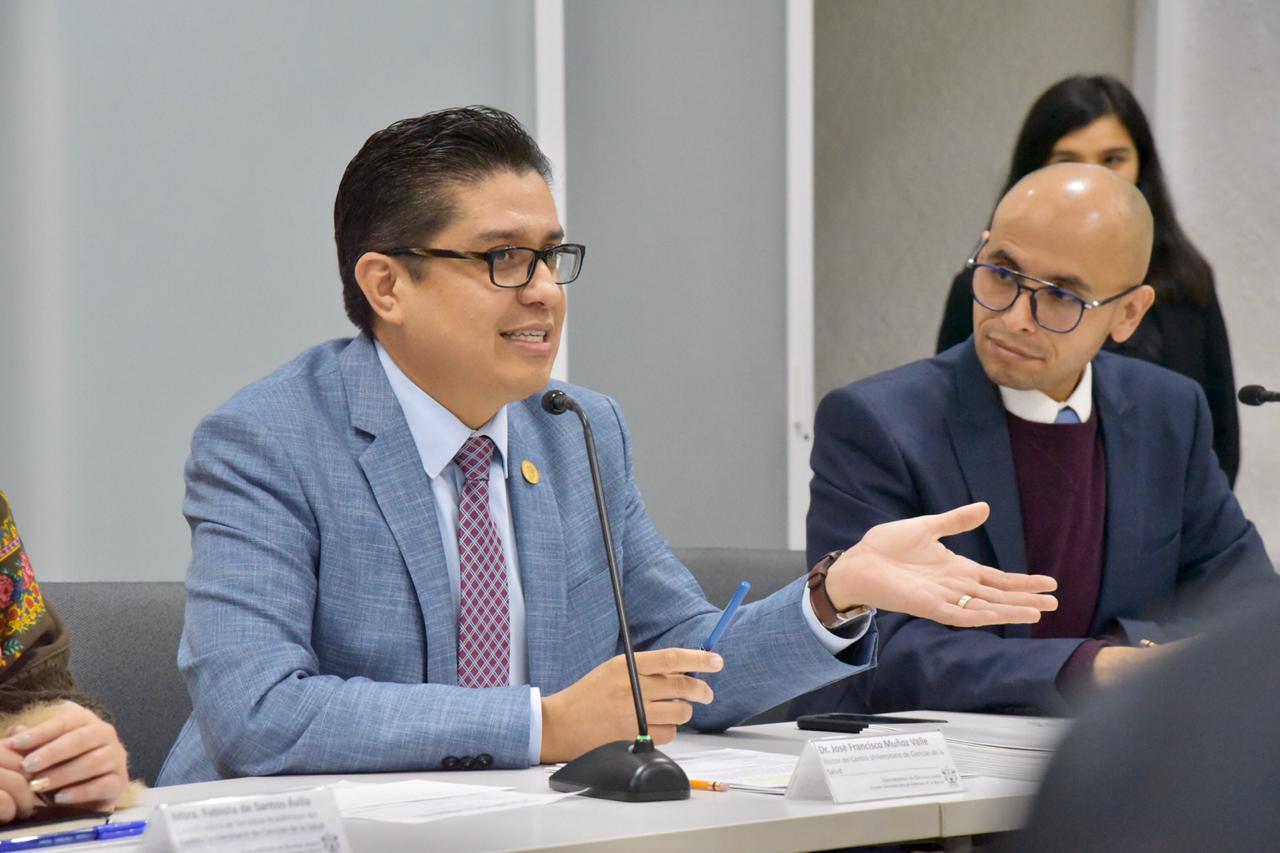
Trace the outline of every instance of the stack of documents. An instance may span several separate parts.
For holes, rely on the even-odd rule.
[[[545,805],[563,798],[569,794],[532,794],[516,792],[508,788],[419,780],[382,783],[356,783],[344,780],[330,785],[342,818],[407,823],[423,823],[446,818],[488,813],[511,809]]]
[[[1021,716],[956,714],[952,716],[955,720],[945,725],[929,726],[943,731],[956,766],[963,776],[985,776],[1033,782],[1039,782],[1047,769],[1055,749],[1069,729],[1070,721],[1065,719]],[[921,727],[875,725],[868,728],[866,734],[884,734],[915,730]]]
[[[727,784],[730,789],[778,795],[784,795],[798,760],[798,756],[742,749],[720,749],[695,752],[685,755],[677,756],[676,760],[690,780],[702,780]]]

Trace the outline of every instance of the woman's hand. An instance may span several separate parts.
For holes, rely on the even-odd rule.
[[[22,769],[22,755],[6,745],[0,745],[0,824],[6,824],[16,819],[23,819],[29,816],[37,803],[35,794],[31,791],[29,781]]]
[[[103,809],[110,808],[128,785],[127,755],[113,726],[81,706],[68,701],[59,706],[56,716],[37,725],[15,732],[0,742],[0,756],[9,750],[21,756],[20,770],[29,781],[27,789],[50,796],[58,805],[75,805]],[[0,760],[0,787],[3,787],[4,764]],[[0,818],[4,817],[4,803],[0,800]]]

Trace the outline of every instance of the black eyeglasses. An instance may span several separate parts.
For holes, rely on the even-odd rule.
[[[1029,294],[1032,317],[1039,326],[1053,333],[1068,333],[1079,325],[1086,310],[1097,308],[1118,300],[1142,286],[1136,284],[1106,299],[1087,301],[1066,289],[1054,284],[999,265],[978,262],[976,258],[986,244],[986,240],[981,240],[966,262],[966,267],[973,271],[972,296],[977,303],[991,311],[1002,312],[1011,309],[1023,290]],[[1034,282],[1039,287],[1033,287],[1023,282]]]
[[[566,243],[541,249],[513,246],[502,247],[485,252],[476,252],[431,248],[409,247],[398,247],[382,250],[380,254],[476,260],[487,262],[492,284],[502,288],[518,288],[526,285],[531,281],[538,261],[542,261],[551,272],[557,284],[563,285],[574,281],[579,275],[585,255],[585,245]]]

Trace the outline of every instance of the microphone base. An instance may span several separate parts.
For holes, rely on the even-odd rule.
[[[684,771],[671,759],[653,746],[652,740],[637,740],[633,742],[620,741],[603,744],[568,763],[550,777],[550,787],[556,791],[578,793],[582,796],[628,802],[646,802],[689,799],[690,787]]]

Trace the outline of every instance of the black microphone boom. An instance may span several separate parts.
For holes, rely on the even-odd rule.
[[[1238,398],[1241,403],[1252,406],[1259,406],[1268,402],[1280,402],[1280,392],[1269,391],[1260,385],[1249,385],[1241,388],[1238,393]]]
[[[604,744],[571,761],[550,777],[550,786],[555,790],[565,792],[581,792],[584,796],[634,802],[686,799],[690,796],[689,782],[683,770],[665,754],[656,749],[649,735],[625,608],[620,577],[612,540],[594,440],[588,417],[577,402],[565,392],[553,389],[545,393],[540,401],[543,409],[554,416],[572,410],[581,422],[602,536],[638,724],[638,736],[634,742],[618,741]]]

